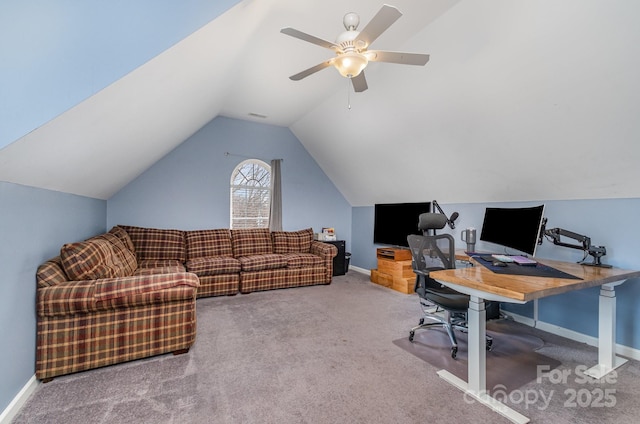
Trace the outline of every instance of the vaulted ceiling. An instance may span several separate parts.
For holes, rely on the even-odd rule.
[[[630,0],[577,0],[553,1],[394,0],[394,4],[404,15],[372,45],[378,49],[428,53],[432,57],[425,67],[372,63],[366,69],[369,90],[354,94],[347,80],[330,68],[295,83],[287,77],[331,57],[330,51],[279,33],[287,25],[332,42],[342,30],[342,16],[350,10],[359,13],[363,27],[383,4],[365,0],[243,0],[179,42],[96,93],[0,150],[0,180],[104,199],[112,195],[217,115],[289,127],[351,204],[357,206],[396,201],[484,202],[521,200],[640,197],[640,120],[640,58],[636,46],[640,30],[635,21],[640,5]]]

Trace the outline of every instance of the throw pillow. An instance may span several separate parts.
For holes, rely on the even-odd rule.
[[[118,226],[114,226],[109,232],[109,233],[114,235],[120,239],[127,248],[128,249],[135,254],[135,248],[133,243],[128,233],[122,228]]]
[[[112,233],[106,233],[95,237],[94,239],[103,239],[110,243],[113,251],[117,260],[114,262],[119,262],[123,272],[123,277],[132,275],[138,267],[135,253],[128,249],[121,239],[116,236]]]
[[[83,242],[69,243],[62,246],[60,254],[64,271],[71,280],[94,280],[104,278],[113,278],[118,276],[122,272],[114,261],[114,254],[109,242],[102,240],[93,240]]]

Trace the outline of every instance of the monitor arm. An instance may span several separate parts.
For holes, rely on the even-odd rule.
[[[605,246],[592,246],[590,237],[560,228],[546,229],[547,218],[544,218],[542,226],[541,235],[543,235],[552,241],[554,245],[581,250],[585,251],[585,256],[580,263],[585,265],[610,268],[612,266],[601,263],[601,257],[606,255],[606,250]],[[561,238],[563,236],[577,241],[581,244],[574,244],[563,242]],[[593,257],[593,262],[589,263],[584,263],[584,260],[588,254]],[[543,240],[540,238],[539,243]]]

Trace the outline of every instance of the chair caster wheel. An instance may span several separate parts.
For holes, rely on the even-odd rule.
[[[494,341],[490,340],[487,340],[486,343],[486,349],[487,351],[491,351],[492,349],[492,342]]]
[[[452,347],[451,350],[451,357],[454,359],[456,359],[457,353],[457,349],[458,351],[457,347]]]
[[[424,318],[421,318],[419,321],[419,325],[423,325],[424,323]]]
[[[415,333],[413,332],[415,331],[411,331],[409,335],[409,341],[412,342],[414,338]]]

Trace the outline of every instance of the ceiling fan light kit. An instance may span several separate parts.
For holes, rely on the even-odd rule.
[[[333,64],[341,75],[348,78],[352,78],[358,76],[364,69],[368,63],[368,59],[362,54],[355,52],[347,52],[335,58],[335,59]]]
[[[294,81],[300,80],[329,66],[334,66],[342,76],[351,79],[355,92],[362,92],[368,88],[364,74],[364,70],[369,62],[382,62],[423,66],[429,61],[429,55],[412,53],[368,50],[368,47],[402,15],[396,7],[384,5],[361,32],[357,31],[360,19],[356,13],[351,12],[346,14],[342,20],[346,30],[339,35],[334,43],[324,40],[289,27],[281,29],[281,33],[333,50],[336,56],[290,77]]]

